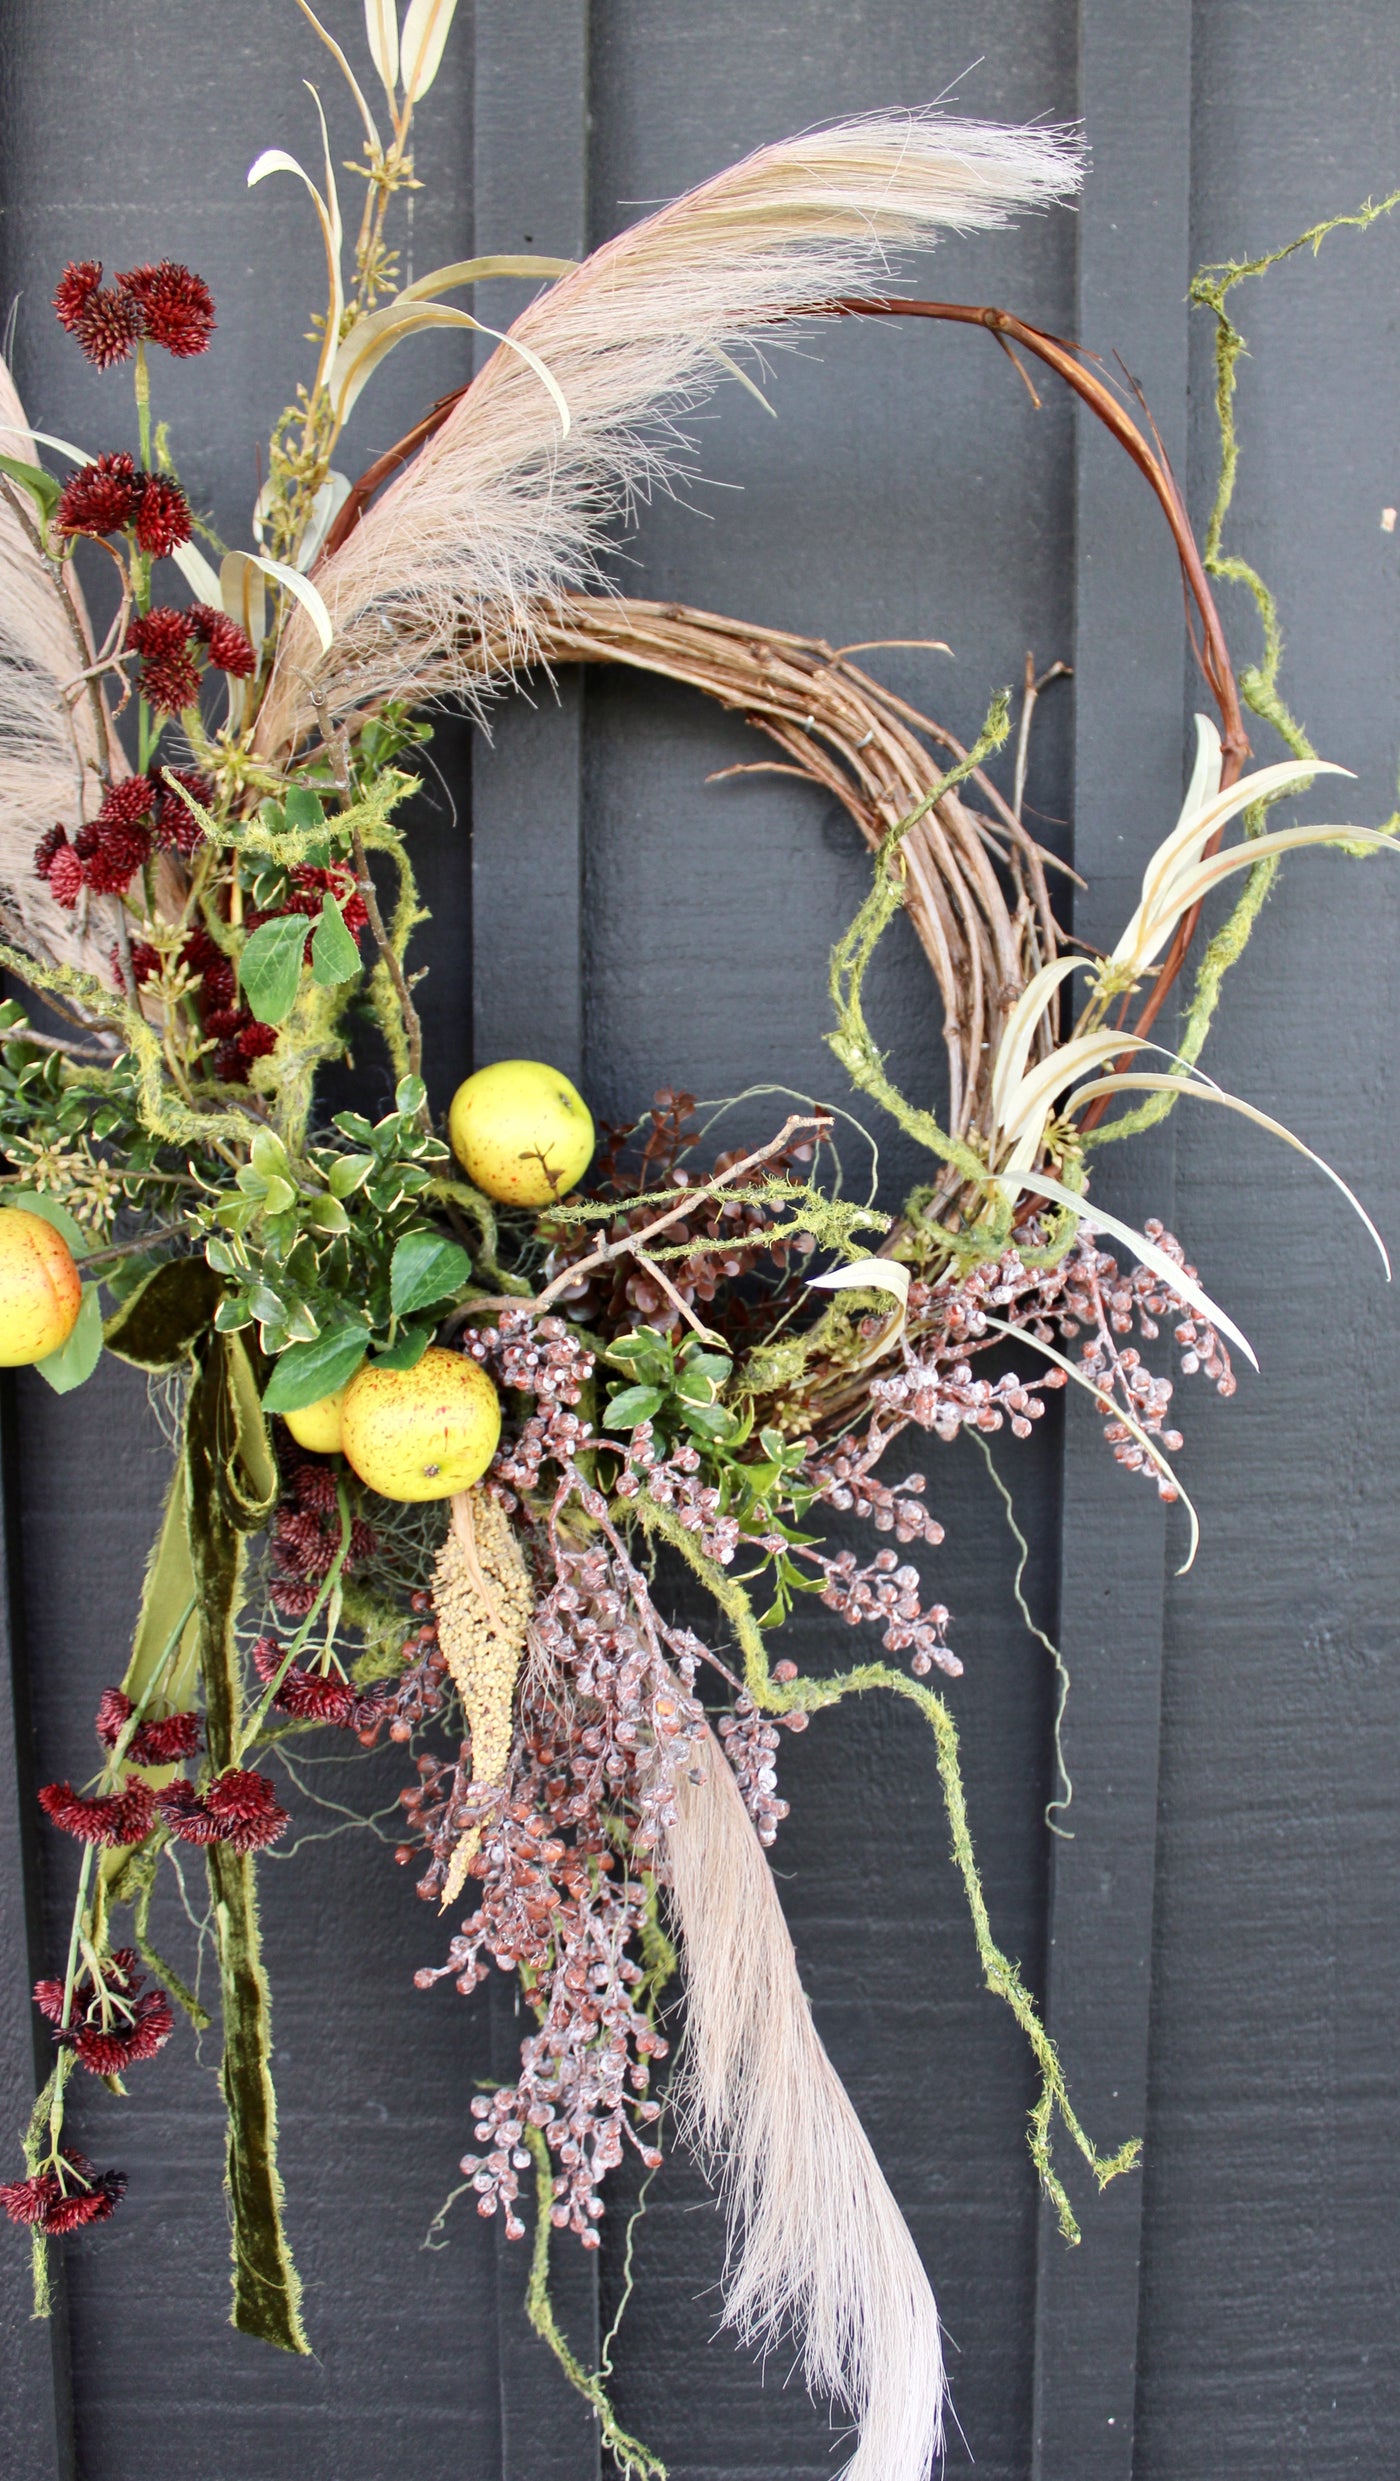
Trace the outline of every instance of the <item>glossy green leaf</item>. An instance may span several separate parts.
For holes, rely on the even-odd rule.
[[[291,1345],[279,1359],[262,1397],[264,1408],[269,1413],[289,1413],[314,1402],[346,1385],[365,1359],[369,1340],[367,1329],[356,1325],[336,1327],[312,1341]]]
[[[64,1394],[83,1384],[92,1374],[101,1355],[104,1338],[98,1287],[94,1284],[84,1287],[77,1321],[64,1345],[36,1365],[38,1372],[57,1393]]]
[[[426,1229],[406,1233],[395,1246],[390,1271],[391,1306],[397,1316],[404,1316],[444,1300],[459,1290],[471,1277],[471,1262],[460,1245]]]
[[[6,454],[0,454],[0,472],[29,493],[45,518],[51,516],[59,498],[62,487],[58,480],[39,467]]]
[[[330,987],[359,975],[361,960],[357,943],[347,927],[339,903],[327,890],[323,897],[322,911],[313,933],[311,954],[313,979],[319,987]]]
[[[47,1223],[62,1236],[75,1257],[81,1258],[91,1248],[91,1240],[68,1210],[52,1198],[42,1193],[18,1189],[13,1191],[0,1188],[0,1204],[24,1211]]]
[[[250,935],[239,961],[239,979],[245,1001],[260,1022],[274,1026],[283,1023],[293,1010],[299,988],[307,924],[302,915],[288,915],[265,922]]]
[[[331,1165],[327,1174],[327,1183],[331,1196],[337,1199],[344,1199],[359,1189],[374,1167],[375,1159],[372,1155],[359,1153],[338,1157]]]
[[[615,1434],[629,1432],[642,1422],[654,1418],[665,1402],[663,1391],[655,1387],[635,1386],[619,1391],[609,1402],[606,1419],[608,1430]]]
[[[394,1344],[375,1354],[373,1367],[396,1370],[409,1370],[416,1366],[432,1342],[435,1329],[432,1323],[407,1327],[400,1333]]]

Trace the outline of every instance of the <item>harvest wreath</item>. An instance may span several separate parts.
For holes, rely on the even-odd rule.
[[[452,0],[365,8],[387,137],[337,45],[299,1],[344,73],[365,128],[363,213],[348,264],[328,139],[320,182],[278,149],[251,168],[304,182],[324,238],[329,285],[315,373],[276,427],[248,550],[222,546],[190,508],[153,401],[160,357],[207,350],[214,303],[183,265],[66,268],[56,315],[93,364],[134,366],[138,447],[90,454],[31,432],[6,374],[1,481],[0,960],[44,1005],[1,1017],[0,1359],[77,1387],[105,1349],[153,1375],[179,1444],[127,1669],[100,1700],[94,1779],[42,1787],[43,1811],[82,1848],[69,1945],[35,1993],[56,2048],[4,2206],[31,2233],[41,2308],[52,2241],[111,2215],[126,2185],[64,2134],[74,2070],[121,2083],[203,2007],[151,1943],[161,1865],[203,1847],[220,1986],[236,2326],[295,2352],[309,2349],[282,2220],[256,1858],[289,1824],[268,1764],[299,1734],[332,1729],[402,1746],[415,1765],[400,1855],[453,1924],[418,1986],[514,1971],[531,2020],[515,2082],[475,2098],[465,2174],[482,2212],[535,2237],[527,2304],[627,2471],[660,2473],[557,2328],[546,2281],[551,2228],[596,2249],[604,2179],[630,2145],[655,2164],[669,1987],[684,1977],[684,2036],[672,2100],[730,2210],[726,2317],[755,2343],[795,2336],[808,2382],[857,2426],[860,2481],[922,2481],[940,2448],[944,2394],[938,2315],[918,2255],[810,2018],[770,1870],[781,1732],[873,1688],[913,1701],[927,1720],[984,1976],[1023,2026],[1040,2074],[1029,2145],[1067,2237],[1078,2236],[1051,2149],[1058,2123],[1103,2184],[1132,2166],[1136,2142],[1104,2156],[1080,2125],[1030,1992],[996,1944],[973,1858],[951,1707],[929,1676],[959,1674],[948,1618],[902,1550],[942,1539],[919,1475],[878,1475],[902,1433],[1030,1432],[1050,1387],[1087,1386],[1117,1461],[1173,1499],[1171,1385],[1137,1350],[1163,1325],[1224,1395],[1241,1337],[1166,1232],[1123,1227],[1087,1200],[1090,1148],[1215,1087],[1193,1073],[1217,993],[1282,853],[1298,844],[1391,845],[1390,834],[1328,825],[1266,829],[1267,804],[1329,771],[1308,748],[1245,777],[1242,715],[1203,560],[1148,422],[1078,353],[1005,314],[881,297],[886,252],[1068,195],[1079,163],[1066,136],[905,114],[848,123],[767,148],[628,230],[585,262],[480,258],[399,285],[385,218],[414,180],[410,124],[440,62]],[[736,346],[820,315],[908,312],[978,322],[1076,387],[1134,457],[1173,526],[1222,732],[1202,717],[1187,799],[1112,955],[1067,949],[1020,800],[1035,681],[1027,681],[1012,797],[985,771],[1009,731],[1005,696],[968,750],[823,643],[599,590],[609,519],[679,468],[678,416],[726,373]],[[743,714],[851,814],[875,856],[872,888],[830,963],[836,1060],[930,1155],[930,1178],[893,1217],[841,1194],[828,1110],[794,1111],[763,1145],[702,1160],[689,1097],[663,1091],[639,1128],[596,1133],[581,1095],[545,1063],[497,1061],[466,1077],[444,1114],[425,1089],[409,942],[422,914],[400,818],[435,701],[485,702],[527,664],[625,663],[687,682]],[[333,466],[340,430],[385,355],[424,327],[478,323],[442,297],[501,274],[549,280],[474,380],[353,486]],[[870,957],[903,904],[938,982],[949,1066],[947,1121],[895,1090],[863,1008]],[[769,1638],[813,1592],[881,1647],[835,1677],[770,1658]],[[1209,949],[1176,1052],[1147,1040],[1208,894],[1240,872],[1246,892]],[[656,1555],[683,1561],[709,1595],[724,1653],[668,1618]],[[98,644],[75,572],[78,547],[114,564],[118,609]],[[367,1109],[327,1112],[317,1081],[353,1036]],[[866,1560],[823,1544],[823,1511],[855,1512],[883,1539]],[[1239,345],[1218,293],[1223,407]],[[978,1374],[1008,1337],[1032,1363]],[[1294,731],[1263,674],[1253,701]]]

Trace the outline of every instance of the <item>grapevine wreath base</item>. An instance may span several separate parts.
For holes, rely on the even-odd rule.
[[[276,428],[248,549],[225,547],[187,501],[154,401],[161,358],[210,348],[215,305],[185,267],[66,268],[56,315],[91,363],[135,373],[136,445],[89,454],[31,434],[7,376],[0,475],[0,960],[28,991],[0,1014],[0,1356],[74,1388],[107,1350],[147,1373],[176,1453],[129,1661],[96,1710],[97,1772],[38,1796],[80,1854],[69,1947],[35,1991],[55,2052],[3,2205],[31,2233],[41,2309],[53,2243],[114,2213],[126,2180],[78,2150],[65,2119],[82,2070],[114,2091],[205,2005],[157,1949],[156,1890],[202,1854],[222,2025],[235,2325],[296,2353],[309,2349],[283,2218],[256,1870],[290,1822],[277,1769],[309,1734],[349,1733],[410,1762],[400,1858],[445,1920],[419,1987],[515,1974],[529,2022],[516,2079],[464,2108],[466,2186],[531,2251],[525,2305],[630,2473],[661,2474],[558,2328],[547,2288],[551,2231],[596,2249],[607,2178],[630,2148],[656,2166],[663,2091],[728,2208],[727,2320],[759,2347],[792,2336],[809,2385],[853,2425],[857,2481],[923,2481],[941,2446],[945,2381],[929,2280],[811,2019],[770,1869],[782,1738],[857,1692],[888,1691],[926,1718],[983,1975],[1022,2025],[1039,2073],[1029,2146],[1067,2239],[1078,2237],[1052,2144],[1064,2132],[1103,2185],[1136,2161],[1135,2140],[1105,2155],[1080,2124],[1032,1996],[996,1941],[976,1871],[948,1688],[962,1667],[915,1555],[943,1537],[898,1440],[1033,1430],[1054,1387],[1087,1387],[1119,1464],[1174,1500],[1172,1382],[1141,1350],[1163,1336],[1226,1396],[1242,1339],[1168,1232],[1120,1226],[1089,1199],[1091,1152],[1192,1096],[1275,1125],[1194,1073],[1221,983],[1291,845],[1392,846],[1390,831],[1267,825],[1267,806],[1328,772],[1278,699],[1276,624],[1247,694],[1292,753],[1255,773],[1211,586],[1234,467],[1232,268],[1200,280],[1218,321],[1225,482],[1202,554],[1144,414],[1083,356],[1008,314],[879,293],[890,253],[1072,192],[1078,155],[1062,134],[891,114],[765,148],[583,261],[473,260],[402,285],[385,234],[452,8],[367,9],[373,111],[334,43],[365,127],[363,219],[347,252],[328,145],[322,183],[274,149],[249,179],[292,171],[311,189],[329,266],[318,365]],[[1011,727],[1004,695],[969,750],[822,642],[602,590],[596,559],[628,498],[683,471],[682,416],[754,337],[855,312],[973,323],[1074,386],[1132,456],[1174,530],[1220,730],[1202,716],[1188,795],[1111,955],[1066,944],[1022,801],[1038,678],[1028,666],[1008,794],[990,772]],[[435,702],[495,696],[527,665],[622,663],[686,683],[740,713],[853,818],[874,858],[870,891],[831,960],[832,1053],[849,1080],[926,1150],[929,1177],[894,1217],[842,1191],[829,1108],[794,1109],[761,1145],[713,1153],[688,1096],[664,1090],[636,1127],[596,1132],[584,1101],[547,1063],[487,1063],[449,1099],[426,1091],[409,943],[423,916],[401,819]],[[485,368],[355,484],[333,464],[341,427],[387,352],[428,324],[475,324],[442,297],[500,273],[547,280]],[[870,957],[901,906],[925,950],[941,1001],[949,1102],[943,1118],[893,1086],[863,1004]],[[1207,899],[1239,873],[1244,891],[1207,950],[1175,1051],[1148,1039]],[[834,1677],[804,1668],[799,1612],[812,1593],[877,1644]],[[362,1108],[328,1111],[318,1081],[352,1046]],[[714,1614],[705,1641],[670,1616],[683,1563]],[[118,589],[104,636],[89,623],[78,563]],[[827,1547],[829,1511],[872,1527],[869,1552]]]

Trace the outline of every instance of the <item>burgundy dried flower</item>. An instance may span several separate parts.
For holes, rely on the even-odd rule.
[[[149,827],[119,816],[108,817],[105,804],[97,819],[79,830],[73,848],[82,866],[82,882],[97,893],[124,894],[133,876],[149,858],[153,844]]]
[[[34,864],[35,873],[40,879],[47,880],[55,860],[62,851],[69,849],[67,830],[63,823],[57,823],[40,837],[35,847]]]
[[[56,1782],[39,1787],[37,1798],[44,1812],[56,1826],[80,1840],[109,1848],[142,1842],[154,1823],[154,1803],[150,1787],[138,1777],[128,1777],[122,1793],[88,1798],[75,1793],[69,1781]]]
[[[178,1762],[198,1752],[200,1745],[200,1718],[195,1711],[183,1711],[158,1720],[143,1721],[128,1744],[127,1755],[136,1765],[159,1765]],[[132,1702],[118,1687],[109,1687],[103,1692],[94,1723],[99,1738],[108,1748],[114,1747],[133,1710]]]
[[[204,604],[195,603],[185,616],[191,636],[208,648],[211,660],[218,668],[235,677],[244,678],[252,674],[256,661],[254,648],[242,628],[224,613]]]
[[[240,1028],[236,1038],[237,1049],[242,1060],[249,1063],[270,1054],[276,1047],[277,1037],[276,1028],[254,1020]]]
[[[55,312],[66,331],[75,337],[88,359],[104,370],[128,358],[142,332],[143,321],[139,303],[119,281],[116,289],[101,288],[102,262],[69,263],[53,296]]]
[[[293,1663],[284,1676],[272,1703],[276,1709],[297,1718],[360,1730],[378,1720],[393,1695],[392,1684],[383,1681],[363,1689],[343,1677],[313,1672]],[[264,1685],[276,1676],[284,1657],[284,1649],[272,1638],[263,1635],[252,1648],[254,1667]]]
[[[164,259],[157,266],[144,265],[117,276],[118,290],[134,304],[143,336],[178,358],[188,358],[206,351],[215,325],[213,298],[203,280],[179,263]]]
[[[68,482],[59,498],[55,515],[60,532],[100,537],[127,527],[143,500],[144,482],[128,452],[101,455],[96,462],[84,465]],[[179,540],[188,540],[188,527]]]
[[[133,620],[128,631],[128,645],[143,657],[140,685],[142,694],[157,711],[174,714],[197,701],[200,671],[189,650],[189,615],[172,607],[158,606]]]
[[[59,904],[70,911],[75,908],[84,884],[81,862],[71,846],[66,843],[55,853],[46,874],[52,895]]]
[[[35,2002],[55,2028],[55,2041],[69,2050],[93,2074],[110,2076],[155,2056],[173,2031],[174,2015],[165,1990],[143,1991],[134,1951],[123,1948],[102,1961],[98,1980],[86,1971],[75,1983],[68,2025],[63,2024],[64,1983],[57,1979],[41,1980],[34,1989]]]
[[[230,1006],[234,996],[235,978],[232,961],[226,957],[203,926],[198,924],[187,934],[180,951],[181,962],[190,975],[199,975],[201,984],[200,998],[206,1024],[211,1010]]]
[[[194,1785],[182,1777],[162,1789],[155,1797],[155,1808],[170,1833],[179,1840],[194,1844],[206,1844],[223,1839],[217,1820],[211,1817]]]
[[[75,333],[92,295],[99,287],[103,270],[101,261],[68,263],[53,296],[53,307],[60,323],[69,333]]]
[[[202,1796],[183,1778],[155,1796],[155,1804],[171,1833],[181,1840],[197,1843],[226,1841],[241,1853],[258,1849],[279,1838],[290,1822],[289,1813],[278,1803],[271,1780],[254,1770],[230,1769],[216,1779]]]
[[[347,929],[355,936],[368,925],[368,912],[351,870],[345,865],[323,868],[308,864],[296,864],[290,872],[291,892],[285,910],[293,912],[303,912],[311,919],[320,916],[324,894],[329,893],[338,901]]]
[[[168,557],[177,546],[190,542],[193,530],[190,509],[183,490],[164,475],[142,476],[135,526],[137,543],[143,551],[155,557]]]
[[[0,2184],[0,2203],[13,2221],[57,2237],[110,2216],[128,2184],[124,2173],[111,2169],[98,2174],[86,2157],[75,2149],[58,2157],[59,2169],[48,2169],[22,2182]]]

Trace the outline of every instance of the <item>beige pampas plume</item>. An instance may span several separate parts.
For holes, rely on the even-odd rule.
[[[92,659],[90,631],[76,579],[69,567],[67,606],[29,526],[31,504],[21,486],[9,485],[13,498],[0,492],[0,887],[10,911],[49,955],[108,974],[105,947],[78,915],[60,908],[33,869],[37,839],[61,820],[74,830],[97,807],[99,765],[124,774],[127,768],[99,728],[92,697],[73,686]],[[34,465],[40,461],[8,367],[0,360],[0,452]]]
[[[478,1486],[453,1496],[451,1528],[434,1567],[433,1595],[440,1647],[460,1696],[471,1743],[473,1793],[504,1785],[512,1747],[514,1694],[535,1602],[525,1563],[507,1519],[497,1501]],[[481,1823],[467,1826],[454,1850],[441,1898],[444,1907],[456,1901],[481,1840]]]
[[[293,615],[258,737],[271,753],[311,726],[308,674],[333,708],[484,687],[492,668],[481,641],[492,640],[496,668],[530,657],[532,607],[596,579],[596,558],[608,523],[627,503],[680,471],[688,446],[675,424],[715,386],[733,349],[836,297],[887,288],[891,254],[931,245],[942,229],[981,230],[1072,193],[1081,177],[1078,143],[1064,131],[972,123],[928,113],[871,115],[768,146],[620,234],[538,298],[509,333],[547,368],[568,406],[568,429],[534,369],[510,344],[500,345],[437,434],[315,575],[336,635],[324,656],[304,615]]]
[[[927,2277],[883,2174],[814,2027],[775,1886],[731,1770],[712,1735],[707,1735],[701,1784],[679,1771],[665,1854],[684,1955],[688,2022],[681,2080],[684,2122],[702,2157],[716,2168],[730,2215],[730,2248],[724,2292],[725,2321],[762,2349],[795,2337],[810,2390],[842,2406],[859,2426],[859,2442],[843,2481],[926,2481],[941,2450],[945,2386],[938,2316]]]

